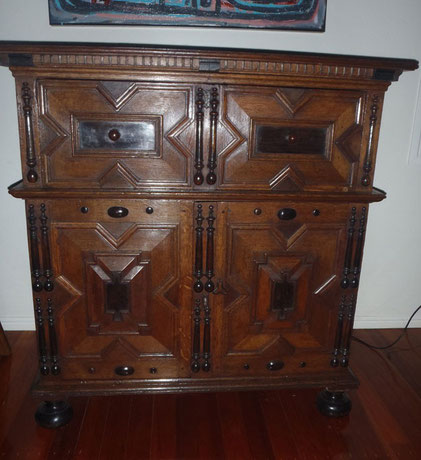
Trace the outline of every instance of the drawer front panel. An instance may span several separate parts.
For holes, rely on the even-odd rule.
[[[119,188],[123,189],[163,187],[187,187],[190,182],[190,172],[194,148],[194,136],[192,87],[187,85],[97,81],[42,80],[38,82],[40,149],[46,185],[52,187]]]
[[[220,96],[223,100],[218,142],[219,186],[224,189],[250,189],[288,191],[315,190],[330,190],[343,191],[358,184],[358,169],[362,167],[364,153],[363,131],[368,129],[368,117],[364,113],[366,103],[364,92],[355,91],[299,89],[287,88],[259,88],[227,87]]]

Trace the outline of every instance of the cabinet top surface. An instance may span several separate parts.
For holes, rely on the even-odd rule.
[[[0,41],[0,65],[12,67],[40,67],[44,68],[59,67],[110,67],[116,69],[122,68],[141,69],[146,67],[160,69],[207,73],[253,73],[262,72],[276,74],[292,73],[310,77],[334,77],[342,79],[376,80],[389,81],[397,80],[403,71],[418,69],[417,60],[376,57],[307,53],[300,52],[235,49],[157,46],[118,44],[35,42],[10,42]]]

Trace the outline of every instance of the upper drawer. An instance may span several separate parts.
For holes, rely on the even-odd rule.
[[[192,123],[193,106],[191,85],[139,83],[122,81],[42,80],[38,84],[40,154],[44,171],[45,185],[52,187],[117,188],[185,187],[189,185],[191,164],[194,146],[194,127]]]
[[[346,191],[350,188],[368,188],[362,185],[367,150],[369,150],[370,172],[373,167],[378,128],[377,117],[380,112],[381,99],[377,96],[374,107],[370,94],[359,91],[292,88],[248,87],[231,86],[224,90],[218,142],[219,182],[221,189],[252,189],[286,191],[317,190]],[[376,118],[370,131],[372,111]]]

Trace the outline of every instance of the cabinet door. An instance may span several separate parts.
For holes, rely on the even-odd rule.
[[[187,187],[191,180],[190,174],[194,144],[194,137],[192,87],[188,85],[124,81],[42,80],[38,82],[40,149],[46,185],[53,187],[82,187],[131,189],[170,186]]]
[[[225,203],[219,205],[217,232],[218,251],[215,282],[220,284],[219,295],[213,296],[214,342],[219,345],[214,349],[216,370],[224,375],[277,376],[284,374],[307,373],[315,374],[333,369],[330,364],[337,322],[338,310],[343,290],[340,286],[345,254],[347,225],[351,211],[347,204],[275,202],[271,203]]]
[[[221,120],[218,131],[219,173],[220,187],[226,189],[236,189],[240,188],[285,191],[316,190],[345,190],[356,183],[359,165],[362,169],[363,129],[368,130],[369,117],[364,115],[365,100],[364,93],[357,91],[292,88],[239,87],[232,86],[223,89],[221,97]]]
[[[70,200],[66,202],[47,201],[47,214],[50,225],[50,239],[54,288],[51,294],[54,301],[61,374],[64,379],[89,379],[146,378],[172,378],[189,375],[190,371],[191,257],[191,205],[176,201],[112,200]]]

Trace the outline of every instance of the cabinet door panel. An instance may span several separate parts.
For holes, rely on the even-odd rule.
[[[225,203],[220,209],[221,222],[219,227],[218,242],[225,254],[218,259],[217,277],[223,277],[226,294],[216,300],[217,329],[221,331],[219,355],[219,371],[228,374],[262,375],[276,375],[280,369],[287,373],[318,372],[329,369],[338,308],[340,300],[340,276],[343,269],[347,222],[350,214],[350,206],[319,203]],[[294,209],[296,216],[286,222],[277,217],[281,209]],[[275,368],[279,361],[282,367]]]
[[[65,187],[125,188],[129,189],[156,186],[187,186],[189,182],[194,138],[192,88],[187,85],[179,85],[102,81],[43,80],[39,82],[40,113],[39,117],[40,133],[40,148],[44,166],[45,180],[48,186]]]
[[[363,93],[356,91],[322,90],[283,88],[260,88],[228,87],[223,91],[219,147],[220,187],[224,188],[271,189],[281,191],[314,190],[341,190],[355,183],[362,144],[363,122]]]
[[[160,378],[186,376],[189,372],[190,322],[191,299],[185,294],[191,284],[191,245],[189,227],[191,220],[191,206],[177,202],[125,201],[118,203],[128,210],[127,217],[114,219],[105,212],[110,203],[98,200],[80,202],[75,200],[63,205],[53,201],[49,203],[53,268],[55,279],[54,298],[57,306],[56,321],[64,378],[117,378],[116,367],[133,367],[134,373],[126,378]],[[146,213],[145,208],[153,208],[153,214]],[[81,214],[81,208],[88,211]]]

